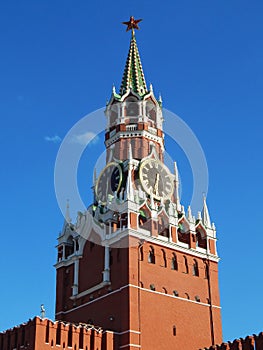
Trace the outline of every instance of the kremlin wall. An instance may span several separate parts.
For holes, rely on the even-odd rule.
[[[47,350],[55,349],[72,350],[114,350],[114,344],[119,335],[114,332],[104,330],[99,327],[85,324],[77,324],[66,323],[59,321],[54,322],[48,319],[42,319],[36,316],[34,319],[4,332],[0,334],[0,350]],[[248,336],[244,339],[237,339],[232,342],[225,342],[221,344],[201,349],[192,349],[195,350],[263,350],[263,332],[257,335]],[[168,349],[171,350],[184,350],[182,349]]]

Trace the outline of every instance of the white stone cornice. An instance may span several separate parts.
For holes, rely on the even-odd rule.
[[[75,261],[80,259],[81,257],[82,259],[82,255],[78,254],[75,254],[70,256],[66,259],[64,259],[59,261],[53,265],[56,269],[63,267],[69,266],[73,264]]]
[[[121,240],[126,237],[134,237],[140,240],[144,240],[150,243],[154,243],[163,247],[175,250],[186,254],[190,254],[197,257],[204,259],[205,258],[215,262],[217,262],[221,259],[216,255],[210,253],[205,249],[199,247],[195,249],[193,248],[189,248],[188,244],[181,242],[174,242],[169,240],[169,238],[162,236],[155,237],[151,235],[150,231],[145,230],[140,228],[137,230],[130,228],[128,229],[118,230],[111,234],[106,235],[105,245],[106,244],[110,246]]]
[[[134,131],[120,131],[118,132],[113,136],[104,142],[107,148],[111,145],[119,140],[119,139],[124,138],[131,138],[136,137],[136,138],[140,137],[144,137],[152,141],[158,142],[161,146],[163,150],[164,149],[164,145],[163,138],[153,134],[148,131],[144,130],[138,130]]]
[[[78,294],[71,297],[69,298],[73,300],[74,300],[85,296],[94,292],[105,287],[106,286],[108,286],[112,283],[110,282],[102,282],[98,284]]]

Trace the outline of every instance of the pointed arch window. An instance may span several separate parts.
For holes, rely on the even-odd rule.
[[[70,235],[68,238],[66,243],[65,244],[65,258],[66,258],[74,253],[74,241],[72,236]]]
[[[154,264],[155,264],[155,256],[154,249],[151,245],[150,248],[148,255],[148,262]]]
[[[148,100],[146,104],[146,113],[147,117],[153,121],[154,124],[156,121],[157,108],[156,107],[152,101],[150,100]]]
[[[134,97],[128,97],[126,100],[126,114],[128,117],[132,117],[136,116],[136,118],[139,114],[139,101]]]
[[[184,267],[185,269],[184,271],[187,275],[189,272],[189,270],[187,258],[186,256],[182,257],[184,258]]]
[[[179,296],[179,294],[177,290],[173,290],[173,295],[177,297]]]
[[[166,254],[164,250],[162,248],[161,252],[162,250],[162,256],[163,262],[162,266],[166,268],[167,267],[167,263]]]
[[[150,289],[153,291],[157,290],[155,289],[155,285],[154,284],[150,284]]]
[[[171,269],[174,270],[178,270],[178,264],[177,257],[175,253],[173,253],[172,258],[171,265]]]
[[[207,239],[205,233],[202,233],[202,232],[199,228],[196,232],[196,246],[204,249],[207,249]]]
[[[199,276],[199,272],[198,263],[196,259],[194,259],[193,266],[193,276],[197,276],[198,277]]]

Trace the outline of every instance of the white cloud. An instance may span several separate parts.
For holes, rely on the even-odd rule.
[[[56,143],[60,143],[61,142],[61,138],[57,135],[51,137],[49,136],[45,136],[45,141],[50,142]]]
[[[72,142],[77,143],[83,145],[92,144],[96,144],[99,140],[99,139],[98,135],[92,132],[87,132],[82,134],[76,135],[75,134],[72,138]]]

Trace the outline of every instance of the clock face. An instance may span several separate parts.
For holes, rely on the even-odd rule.
[[[122,181],[122,171],[121,167],[118,163],[112,162],[108,163],[106,167],[101,172],[97,181],[95,190],[96,196],[98,201],[105,205],[107,203],[108,195],[114,195],[114,193],[119,191]]]
[[[159,199],[163,198],[164,199],[170,198],[173,193],[174,189],[174,183],[172,177],[168,168],[161,162],[157,160],[153,159],[147,159],[143,161],[140,167],[139,174],[140,180],[143,188],[148,194],[152,194],[154,198]]]

